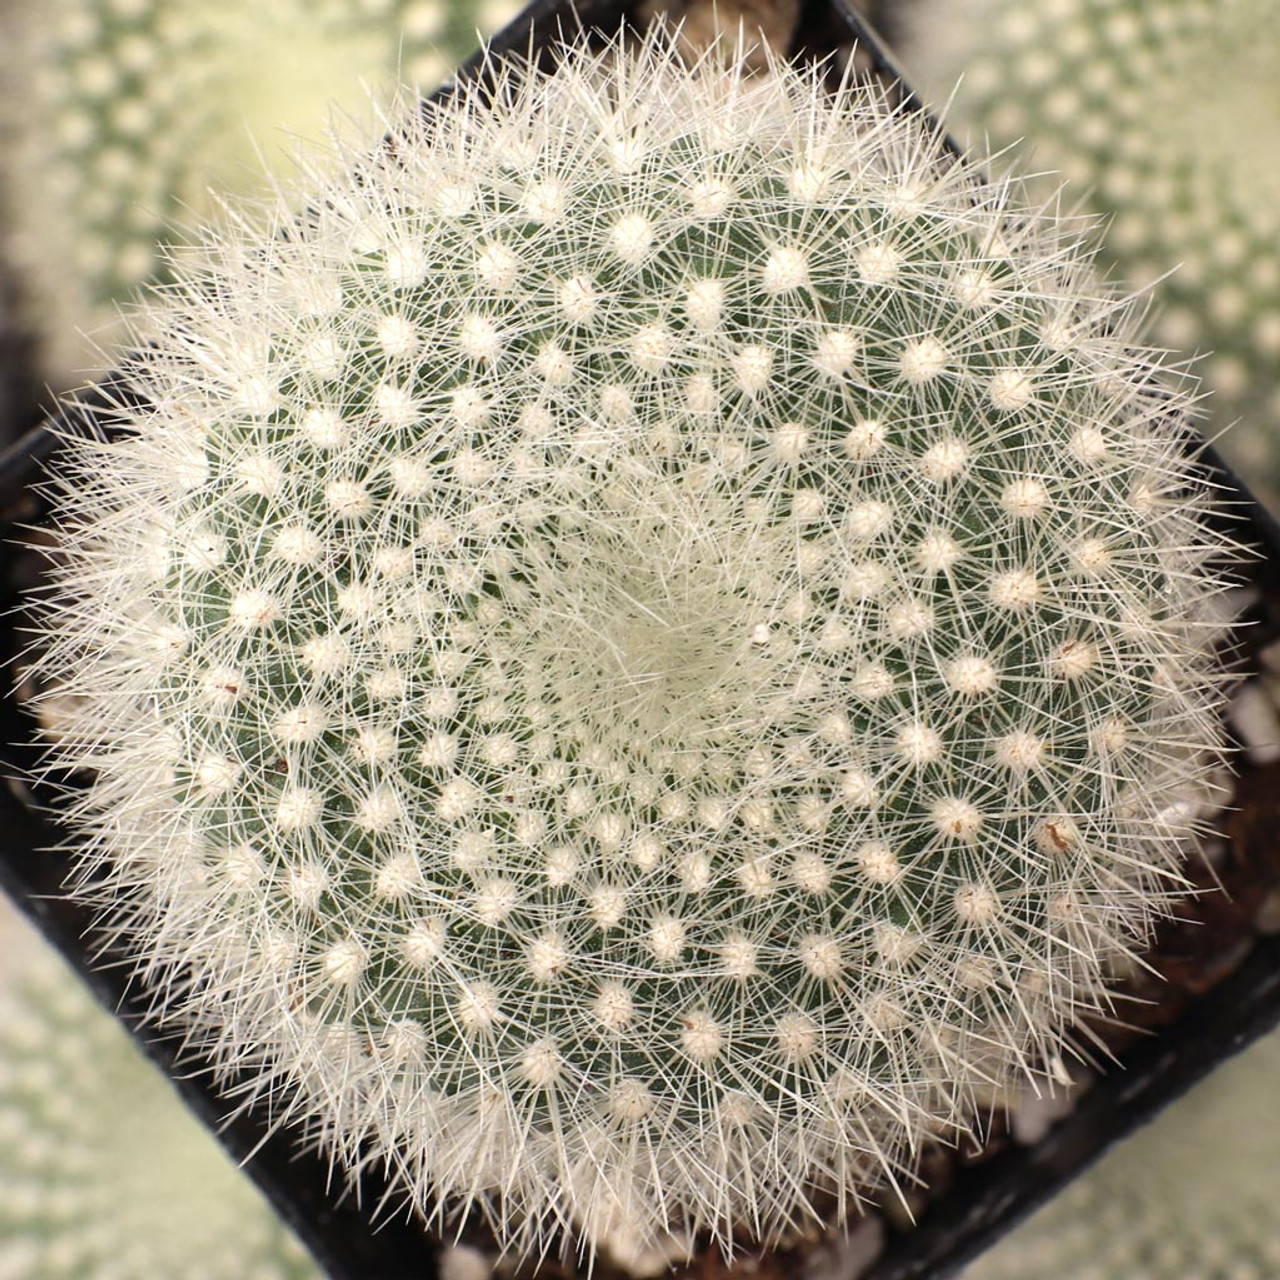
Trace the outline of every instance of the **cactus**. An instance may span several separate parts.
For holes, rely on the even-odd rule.
[[[1280,1237],[1275,1228],[1274,1205],[1278,1187],[1274,1116],[1277,1072],[1280,1068],[1280,1035],[1274,1034],[1225,1067],[1133,1138],[965,1273],[965,1280],[1021,1280],[1034,1276],[1088,1277],[1095,1280],[1263,1280],[1280,1273]]]
[[[187,1112],[159,1072],[144,1059],[125,1031],[93,1002],[55,954],[0,899],[0,932],[5,948],[0,993],[0,1276],[20,1280],[148,1280],[179,1276],[189,1280],[310,1280],[318,1274],[297,1242],[219,1146]]]
[[[69,810],[82,839],[81,889],[136,951],[163,1008],[213,1058],[259,1072],[258,1094],[352,1167],[378,1157],[424,1211],[483,1213],[510,1249],[538,1249],[562,1226],[630,1261],[687,1249],[697,1232],[769,1238],[819,1211],[842,1216],[932,1134],[958,1135],[993,1085],[1060,1071],[1064,1025],[1107,1002],[1105,983],[1171,898],[1216,753],[1218,593],[1207,489],[1188,460],[1187,396],[1134,341],[1131,309],[1100,285],[1078,236],[947,154],[927,125],[864,86],[827,94],[817,70],[682,64],[658,34],[636,53],[569,51],[551,75],[504,66],[495,91],[397,119],[383,151],[311,166],[296,227],[214,236],[149,309],[130,378],[147,403],[122,411],[119,439],[69,441],[58,483],[63,552],[39,625],[43,669],[71,696],[56,765],[95,771]]]
[[[1273,0],[1057,0],[917,0],[901,20],[906,65],[941,102],[955,90],[952,116],[959,125],[1003,145],[1023,140],[1022,157],[1070,176],[1074,193],[1111,222],[1106,244],[1111,262],[1137,284],[1154,286],[1160,341],[1206,358],[1196,366],[1212,390],[1214,431],[1231,428],[1221,445],[1257,484],[1280,494],[1280,108],[1280,32]]]
[[[234,0],[14,0],[0,16],[0,102],[0,191],[5,255],[21,270],[29,295],[23,314],[45,340],[46,377],[70,386],[118,332],[117,311],[141,282],[164,276],[168,249],[209,205],[207,190],[254,191],[264,184],[262,160],[280,152],[286,129],[318,136],[329,113],[364,105],[367,85],[384,88],[402,78],[433,88],[476,43],[476,22],[493,31],[517,8],[513,0]]]

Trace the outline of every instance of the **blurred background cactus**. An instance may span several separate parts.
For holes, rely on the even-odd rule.
[[[166,253],[211,212],[211,199],[264,189],[292,146],[290,131],[315,140],[346,111],[366,120],[370,93],[385,99],[403,83],[432,90],[478,45],[479,34],[491,34],[516,13],[516,0],[69,0],[8,0],[0,14],[0,246],[21,290],[18,320],[37,331],[41,378],[64,390],[111,362],[98,353],[118,336],[118,310],[142,283],[166,277]]]
[[[1280,1081],[1280,1033],[1274,1033],[1211,1077],[1059,1195],[1056,1200],[964,1273],[964,1280],[1255,1280],[1270,1280],[1280,1273],[1280,1236],[1276,1229],[1275,1204],[1280,1188],[1280,1156],[1275,1118]]]
[[[57,956],[4,900],[0,898],[0,1278],[22,1280],[318,1280],[318,1272],[273,1211],[116,1021],[98,1006]]]
[[[739,1229],[769,1240],[829,1203],[837,1218],[934,1135],[962,1133],[1001,1083],[1064,1071],[1057,1055],[1068,1023],[1107,1004],[1106,985],[1174,895],[1216,758],[1219,538],[1204,527],[1211,496],[1191,470],[1185,396],[1136,343],[1130,310],[1099,282],[1080,238],[945,153],[929,127],[867,87],[828,96],[816,71],[752,77],[736,59],[686,67],[656,38],[634,56],[576,50],[552,76],[509,70],[494,97],[398,118],[375,160],[376,139],[309,166],[297,235],[240,221],[189,254],[138,322],[150,344],[126,370],[145,401],[116,442],[77,441],[58,465],[64,551],[41,623],[42,666],[69,694],[56,762],[96,776],[72,804],[86,897],[105,908],[198,1046],[260,1076],[257,1092],[353,1166],[379,1155],[423,1210],[482,1212],[511,1251],[538,1249],[564,1226],[635,1267],[687,1253],[701,1231],[729,1250]]]
[[[954,97],[948,120],[964,137],[998,146],[1017,144],[1008,157],[1021,169],[1046,169],[1070,180],[1066,196],[1107,217],[1105,249],[1121,277],[1134,285],[1151,285],[1156,339],[1190,355],[1206,354],[1195,369],[1206,378],[1212,434],[1237,423],[1220,442],[1248,479],[1275,497],[1280,491],[1280,17],[1274,0],[895,0],[888,8],[908,75],[938,104]]]

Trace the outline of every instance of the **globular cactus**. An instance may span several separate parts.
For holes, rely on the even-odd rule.
[[[1117,269],[1137,284],[1154,285],[1158,338],[1173,347],[1207,357],[1196,366],[1211,388],[1214,430],[1230,428],[1221,445],[1257,484],[1280,494],[1280,103],[1280,26],[1273,0],[1055,0],[915,0],[900,19],[906,65],[942,102],[954,92],[952,118],[958,127],[1002,145],[1019,143],[1018,158],[1070,176],[1070,191],[1108,219],[1107,252]]]
[[[218,1144],[187,1111],[157,1069],[147,1062],[124,1030],[90,998],[57,957],[0,900],[0,938],[5,946],[0,986],[0,1271],[5,1280],[151,1280],[176,1276],[188,1280],[311,1280],[319,1275],[300,1246]]]
[[[410,81],[432,88],[477,44],[477,24],[492,33],[516,10],[512,0],[229,0],[11,0],[0,18],[0,242],[28,291],[23,316],[45,342],[43,375],[62,387],[75,384],[117,333],[117,312],[140,283],[164,275],[166,252],[209,207],[208,191],[243,192],[263,188],[263,158],[279,155],[288,130],[318,137],[332,112],[364,107],[368,91]]]
[[[1070,1187],[1050,1205],[965,1273],[965,1280],[1024,1280],[1028,1277],[1057,1276],[1097,1280],[1266,1280],[1280,1273],[1280,1238],[1273,1209],[1280,1186],[1274,1117],[1277,1074],[1280,1069],[1280,1037],[1274,1034],[1229,1064]]]
[[[1105,981],[1172,896],[1216,754],[1218,538],[1205,524],[1212,496],[1188,459],[1187,397],[1134,342],[1131,310],[1100,285],[1077,236],[947,153],[930,126],[865,87],[827,93],[818,71],[682,65],[659,35],[635,53],[570,51],[551,75],[503,67],[496,87],[395,121],[386,146],[309,179],[298,220],[213,237],[145,314],[150,337],[126,373],[144,399],[114,441],[69,440],[58,483],[64,549],[37,640],[72,709],[55,762],[95,772],[70,809],[82,839],[81,888],[135,950],[166,1016],[217,1060],[259,1072],[258,1095],[352,1166],[376,1158],[425,1210],[482,1212],[511,1249],[536,1248],[565,1226],[634,1263],[705,1233],[770,1237],[818,1211],[840,1216],[930,1135],[957,1135],[993,1087],[1056,1070],[1065,1024],[1107,1003]]]

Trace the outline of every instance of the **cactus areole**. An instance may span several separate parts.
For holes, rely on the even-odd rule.
[[[1216,757],[1218,540],[1205,526],[1211,497],[1188,460],[1187,397],[1134,338],[1131,310],[1100,284],[1077,237],[948,153],[926,123],[865,86],[827,91],[819,73],[783,67],[753,77],[735,57],[686,67],[657,36],[633,52],[570,50],[550,73],[504,66],[494,87],[398,118],[383,149],[313,161],[299,196],[262,229],[215,232],[142,313],[130,377],[147,399],[112,442],[71,440],[58,463],[62,564],[40,613],[45,672],[60,681],[58,765],[91,768],[94,781],[70,801],[84,895],[137,956],[164,1016],[216,1061],[256,1073],[256,1096],[351,1171],[373,1159],[429,1215],[483,1214],[511,1252],[538,1250],[561,1228],[635,1266],[688,1251],[699,1237],[770,1239],[816,1215],[848,1216],[864,1190],[909,1165],[924,1136],[960,1134],[998,1087],[1056,1069],[1065,1026],[1106,1002],[1106,982],[1172,897]]]

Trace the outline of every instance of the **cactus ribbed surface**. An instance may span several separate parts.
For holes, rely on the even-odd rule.
[[[115,443],[74,442],[59,467],[64,553],[42,621],[45,670],[75,697],[58,761],[96,770],[74,807],[86,895],[104,906],[197,1044],[260,1077],[260,1093],[348,1161],[381,1156],[415,1200],[485,1212],[510,1248],[534,1247],[564,1224],[626,1258],[682,1233],[774,1235],[830,1194],[836,1215],[931,1133],[962,1130],[976,1092],[1053,1066],[1065,1023],[1104,1002],[1109,969],[1140,944],[1171,894],[1215,756],[1216,537],[1204,525],[1211,498],[1187,460],[1186,398],[1134,342],[1129,308],[1100,285],[1077,238],[947,155],[921,122],[862,86],[828,95],[817,72],[682,64],[658,37],[633,54],[571,52],[553,75],[506,70],[494,97],[399,118],[383,151],[315,164],[289,234],[238,231],[204,245],[149,310],[132,376],[147,398]]]

